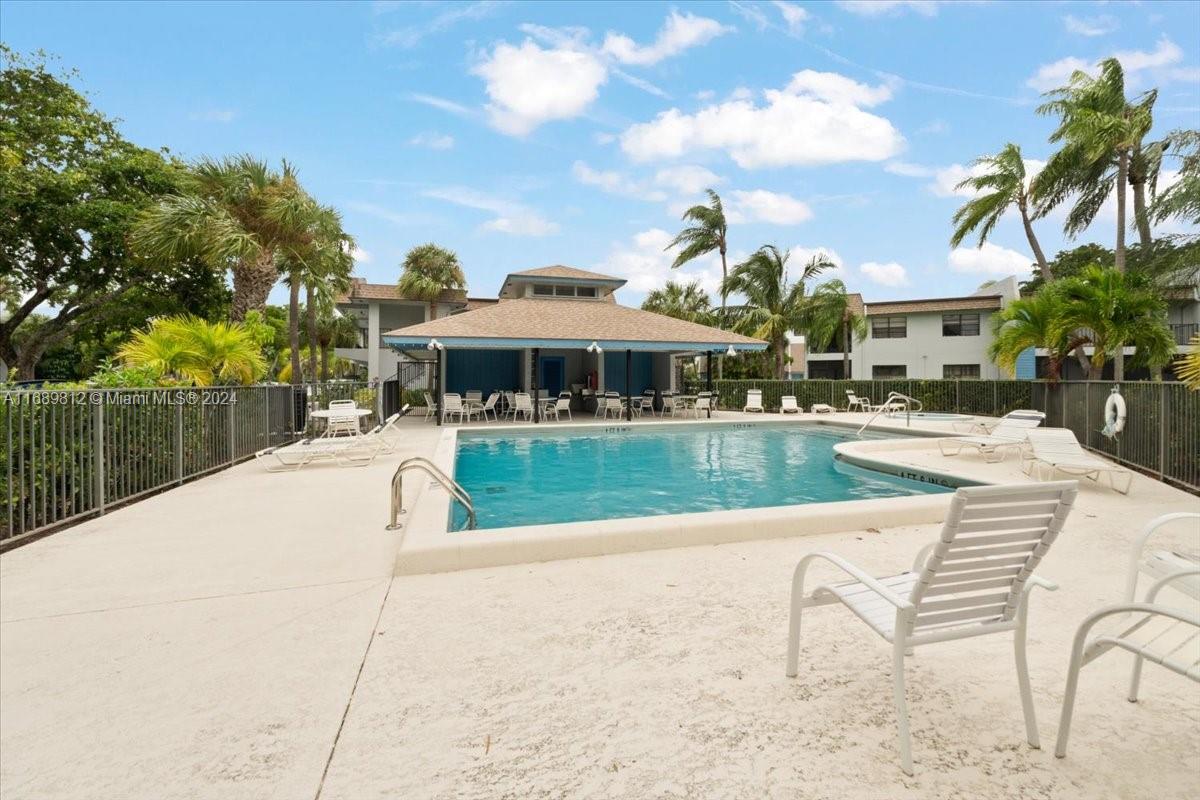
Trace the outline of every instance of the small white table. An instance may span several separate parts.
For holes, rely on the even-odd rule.
[[[326,433],[328,430],[328,422],[331,417],[343,417],[355,416],[359,419],[356,428],[360,430],[362,419],[374,413],[371,409],[357,408],[347,409],[327,409],[312,411],[309,416],[313,418],[326,420]]]

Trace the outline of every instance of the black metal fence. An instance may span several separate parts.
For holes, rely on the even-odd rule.
[[[361,382],[337,381],[303,386],[273,385],[231,387],[0,391],[0,544],[69,523],[223,468],[250,457],[260,449],[289,442],[315,429],[309,410],[327,407],[331,400],[353,399],[361,407],[378,408],[377,388]]]

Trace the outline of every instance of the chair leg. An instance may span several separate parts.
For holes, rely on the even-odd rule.
[[[1057,738],[1055,752],[1056,757],[1061,758],[1065,757],[1076,696],[1079,674],[1082,664],[1082,658],[1085,641],[1084,637],[1085,631],[1081,630],[1077,635],[1072,649]]]
[[[1040,741],[1038,733],[1026,655],[1026,626],[1027,612],[1027,597],[1018,613],[1019,617],[1014,639],[1014,650],[1017,674],[1026,729],[1028,744],[1035,749],[1040,749]]]
[[[1135,657],[1133,668],[1131,673],[1131,677],[1128,698],[1129,702],[1134,703],[1138,702],[1138,695],[1139,691],[1141,674],[1144,658],[1140,655]]]
[[[913,774],[908,713],[905,695],[904,674],[904,655],[905,647],[903,637],[897,636],[894,645],[894,699],[897,713],[898,735],[902,771],[909,776]]]
[[[785,673],[787,677],[795,677],[798,672],[798,661],[802,610],[805,605],[803,601],[803,575],[798,568],[792,584],[791,609],[789,619],[789,634],[786,666]]]

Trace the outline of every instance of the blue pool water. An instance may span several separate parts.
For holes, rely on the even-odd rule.
[[[455,477],[474,501],[479,529],[901,496],[951,491],[938,485],[908,480],[847,465],[834,459],[833,444],[856,439],[853,432],[821,426],[755,426],[696,426],[643,430],[627,427],[621,432],[516,433],[509,435],[459,433]],[[451,523],[453,531],[464,528],[465,514],[456,503]]]

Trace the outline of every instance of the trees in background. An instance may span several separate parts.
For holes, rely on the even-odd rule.
[[[705,190],[709,200],[707,205],[699,204],[687,209],[682,216],[682,221],[693,223],[680,231],[665,249],[681,248],[671,266],[673,270],[701,256],[716,251],[720,254],[722,270],[721,321],[725,320],[728,292],[725,285],[729,277],[727,266],[727,224],[721,199],[712,188]]]
[[[864,316],[855,312],[844,284],[841,280],[833,279],[816,286],[807,301],[803,316],[802,329],[806,337],[806,344],[811,352],[823,352],[834,339],[840,336],[843,360],[843,377],[850,377],[849,355],[851,338],[861,343],[867,336],[867,322]]]
[[[641,309],[675,318],[707,325],[712,324],[714,317],[711,301],[707,293],[700,287],[698,281],[685,284],[669,281],[663,288],[652,290],[643,302]]]
[[[452,251],[432,243],[425,243],[409,250],[402,264],[402,273],[397,285],[398,290],[402,295],[427,302],[430,310],[429,319],[437,319],[437,302],[444,292],[456,290],[466,290],[466,279],[456,254]]]
[[[84,333],[96,360],[111,351],[110,331],[143,324],[152,314],[204,309],[220,304],[224,281],[204,264],[184,259],[156,259],[129,247],[129,234],[140,213],[160,198],[178,190],[184,173],[180,165],[156,152],[125,141],[111,120],[94,110],[86,97],[69,85],[75,74],[53,75],[41,57],[28,59],[0,45],[5,66],[0,74],[0,104],[5,120],[0,132],[0,298],[10,313],[0,322],[0,358],[12,368],[12,379],[32,379],[41,357],[49,350],[71,346],[73,338]]]
[[[147,330],[137,332],[119,351],[120,360],[130,367],[144,369],[157,376],[191,383],[200,386],[253,383],[264,375],[266,366],[259,343],[251,329],[240,323],[206,321],[200,318],[179,316],[156,319]]]
[[[1151,211],[1153,221],[1160,222],[1173,218],[1179,218],[1200,227],[1200,130],[1176,130],[1167,135],[1164,157],[1179,160],[1179,179],[1155,198]]]
[[[1063,362],[1071,352],[1085,343],[1087,337],[1075,335],[1059,324],[1063,304],[1057,284],[1048,284],[1034,294],[1012,301],[992,318],[993,338],[988,351],[990,357],[1010,374],[1015,374],[1018,358],[1030,348],[1044,348],[1047,352],[1047,379],[1052,382],[1059,381]]]

